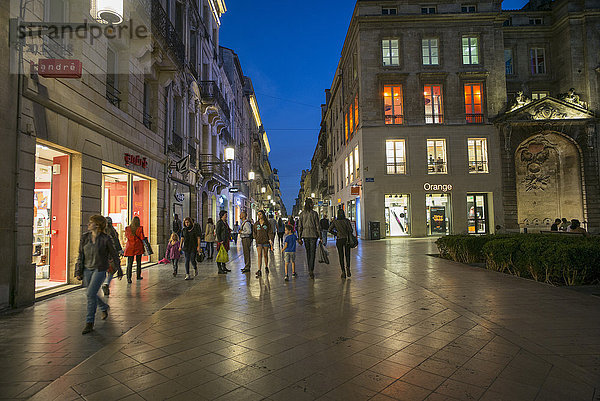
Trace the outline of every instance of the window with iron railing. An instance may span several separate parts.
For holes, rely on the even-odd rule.
[[[443,123],[443,108],[442,85],[425,85],[423,93],[424,94],[425,116],[425,124],[439,124]]]
[[[118,89],[118,61],[116,52],[109,47],[107,50],[107,56],[106,60],[107,64],[106,75],[106,97],[110,103],[117,107],[120,107],[121,98],[120,97],[121,92]]]
[[[400,139],[398,140],[386,140],[386,174],[406,174],[406,156],[405,139]]]
[[[445,139],[428,139],[427,142],[428,166],[428,174],[447,174],[447,162],[446,147],[446,143]]]
[[[171,141],[171,145],[169,146],[169,150],[180,155],[182,154],[183,140],[181,136],[180,136],[175,132],[173,132],[172,135]]]
[[[146,128],[151,129],[152,127],[152,117],[150,112],[151,94],[151,87],[148,82],[144,82],[143,105],[143,123]]]
[[[482,84],[477,83],[477,84],[468,83],[464,85],[464,95],[465,103],[466,123],[484,123],[484,118],[482,106],[482,99],[483,95],[482,90]]]
[[[484,173],[488,173],[488,160],[487,143],[487,139],[483,138],[468,138],[468,155],[469,159],[468,163],[469,173],[471,174]]]
[[[385,124],[403,124],[403,104],[402,85],[384,85],[384,102]]]

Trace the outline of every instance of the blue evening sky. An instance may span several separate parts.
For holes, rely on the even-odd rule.
[[[283,199],[287,209],[290,213],[299,189],[301,170],[310,168],[310,163],[315,147],[320,125],[320,106],[324,101],[324,90],[331,85],[354,6],[355,0],[285,0],[281,1],[267,0],[256,1],[242,0],[225,0],[228,10],[222,19],[220,44],[234,50],[239,55],[244,74],[252,78],[263,122],[271,144],[270,160],[273,168],[279,169]],[[510,0],[503,3],[503,9],[517,9],[526,4],[527,0]]]

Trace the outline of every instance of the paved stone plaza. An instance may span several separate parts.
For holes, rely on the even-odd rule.
[[[330,243],[332,265],[318,265],[316,281],[308,280],[303,247],[298,254],[300,277],[285,284],[279,256],[269,274],[260,279],[239,273],[242,263],[234,249],[230,275],[217,277],[214,263],[202,263],[200,276],[189,282],[172,278],[170,266],[152,267],[144,272],[144,280],[128,287],[125,281],[113,282],[108,321],[97,320],[94,334],[81,336],[85,312],[85,293],[80,290],[46,301],[26,310],[0,318],[0,398],[44,400],[262,400],[507,400],[598,400],[600,395],[600,298],[430,257],[436,250],[431,239],[396,239],[362,243],[353,253],[352,278],[341,281],[335,250]]]

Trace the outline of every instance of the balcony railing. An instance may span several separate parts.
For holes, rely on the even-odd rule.
[[[397,162],[393,163],[387,163],[386,168],[387,166],[386,170],[387,174],[406,174],[406,162]]]
[[[200,81],[199,86],[201,94],[202,101],[212,102],[216,102],[228,119],[231,111],[230,110],[228,105],[216,82],[214,81]]]
[[[447,172],[447,165],[445,160],[431,160],[429,161],[428,162],[428,174],[446,174]]]
[[[159,1],[151,1],[151,9],[153,33],[161,38],[167,47],[173,54],[180,66],[183,67],[185,63],[185,47],[183,41],[172,24],[166,12]]]
[[[173,132],[172,138],[171,145],[169,145],[169,150],[174,153],[181,155],[182,153],[182,149],[183,141],[182,137],[177,134],[177,133]]]
[[[425,114],[425,123],[428,124],[442,124],[443,122],[443,115],[441,114]]]
[[[112,82],[108,81],[106,83],[106,97],[109,101],[112,104],[117,107],[120,107],[120,104],[121,100],[119,95],[122,93],[116,88]]]
[[[466,114],[466,122],[468,123],[479,124],[484,123],[484,115],[482,114]]]
[[[200,164],[199,168],[202,175],[206,177],[213,177],[217,180],[223,183],[229,183],[229,176],[230,178],[229,169],[229,165],[223,162],[212,154],[200,154]]]
[[[472,174],[479,173],[487,173],[488,171],[488,162],[486,161],[469,161],[469,173],[474,173]]]
[[[403,115],[401,114],[399,115],[386,115],[385,118],[385,124],[388,125],[399,125],[403,124]]]
[[[188,153],[190,156],[190,162],[191,168],[197,168],[197,157],[196,148],[190,143],[188,143]]]

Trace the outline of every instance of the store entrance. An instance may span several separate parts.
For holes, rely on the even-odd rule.
[[[65,284],[67,283],[68,255],[69,189],[70,160],[69,155],[40,144],[36,144],[35,173],[33,237],[32,261],[36,268],[36,291],[43,290]]]
[[[410,235],[409,197],[409,194],[395,194],[393,195],[385,195],[385,209],[386,231],[386,236],[406,236]]]
[[[489,232],[488,221],[487,198],[487,194],[467,194],[468,228],[468,234],[486,234]]]
[[[426,194],[426,207],[427,235],[433,236],[440,235],[448,235],[450,231],[451,216],[450,215],[450,196],[447,194]]]

